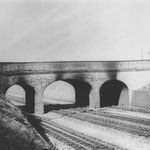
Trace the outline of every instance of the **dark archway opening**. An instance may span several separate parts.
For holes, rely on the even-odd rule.
[[[25,111],[29,113],[34,113],[35,99],[35,91],[33,87],[26,84],[19,84],[24,88],[25,92],[26,102]]]
[[[85,82],[77,80],[72,79],[68,79],[66,80],[60,80],[56,81],[47,87],[44,92],[44,112],[46,113],[52,110],[66,109],[71,108],[81,107],[85,107],[89,106],[89,95],[91,87],[91,86]]]
[[[34,104],[35,93],[34,88],[26,84],[16,84],[12,86],[5,92],[5,95],[6,99],[7,99],[13,103],[14,105],[18,107],[22,110],[29,113],[34,113],[34,108],[35,102]]]
[[[129,99],[128,88],[123,82],[116,80],[112,80],[105,82],[100,89],[100,97],[101,107],[104,107],[116,105],[124,105],[128,106],[129,104]]]
[[[89,96],[91,88],[91,86],[87,83],[83,81],[79,80],[72,79],[69,79],[65,80],[65,81],[71,84],[75,89],[75,107],[88,107],[89,105]]]

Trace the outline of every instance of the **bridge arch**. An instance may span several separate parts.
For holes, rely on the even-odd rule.
[[[75,91],[75,101],[76,101],[75,103],[76,107],[88,107],[89,105],[89,96],[91,89],[91,85],[87,82],[83,80],[73,79],[65,79],[64,81],[68,82],[69,83],[74,87]]]
[[[64,108],[68,107],[72,105],[74,105],[75,101],[75,92],[74,87],[70,84],[61,80],[58,80],[50,84],[44,89],[44,94],[43,92],[44,98],[44,112],[46,112],[50,111],[54,109]]]
[[[35,91],[33,87],[25,83],[18,83],[14,84],[8,87],[6,91],[5,90],[5,95],[6,99],[8,99],[17,106],[18,106],[15,102],[15,101],[19,103],[22,103],[21,108],[23,110],[30,113],[34,113],[35,101],[34,103],[35,97]]]
[[[100,88],[100,101],[101,107],[105,107],[110,106],[117,105],[124,106],[122,105],[128,106],[129,104],[129,90],[126,84],[123,82],[119,80],[109,80],[105,82],[104,82],[102,86]]]
[[[47,112],[53,109],[52,107],[54,106],[54,109],[62,108],[77,107],[85,107],[89,105],[89,99],[90,85],[87,83],[86,82],[75,79],[61,79],[63,80],[58,80],[54,82],[47,86],[44,90],[44,112]]]
[[[6,99],[11,101],[14,105],[19,106],[25,106],[25,90],[19,85],[15,84],[15,85],[10,86],[5,93],[5,95]]]

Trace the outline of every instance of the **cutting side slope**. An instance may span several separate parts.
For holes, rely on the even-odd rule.
[[[54,146],[52,144],[48,145],[37,132],[31,125],[27,120],[23,114],[22,115],[21,111],[8,101],[7,102],[4,98],[0,98],[0,149],[3,150],[49,150],[47,149],[55,150]]]

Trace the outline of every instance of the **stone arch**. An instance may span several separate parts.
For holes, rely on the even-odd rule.
[[[47,112],[53,109],[54,109],[64,108],[77,107],[85,107],[89,106],[89,95],[91,88],[91,86],[87,83],[84,81],[79,80],[75,79],[61,79],[63,80],[58,80],[47,86],[44,90],[44,109],[45,111],[43,112]],[[52,88],[50,92],[51,92],[55,93],[54,97],[56,96],[56,97],[62,94],[63,95],[65,95],[65,92],[67,96],[69,96],[70,97],[66,97],[66,103],[62,104],[63,103],[59,103],[59,105],[55,105],[54,108],[53,107],[53,104],[49,103],[50,104],[46,104],[46,100],[45,100],[47,96],[46,95],[47,91],[46,90],[51,86]],[[66,83],[64,84],[68,85],[68,89],[70,88],[69,92],[70,90],[71,92],[72,90],[72,95],[69,95],[70,93],[67,94],[67,90],[63,89],[60,85],[59,88],[57,83],[64,83]],[[60,92],[61,90],[61,94],[56,92],[58,90],[58,88]],[[52,85],[56,85],[57,84],[57,88],[54,86]],[[56,100],[58,98],[53,98]],[[56,107],[58,106],[59,108]],[[52,91],[56,91],[54,92]],[[57,89],[54,89],[55,88]]]
[[[10,87],[9,87],[5,93],[5,95],[6,99],[11,101],[14,105],[19,106],[25,106],[25,90],[19,85],[16,84],[14,85]]]
[[[34,99],[35,101],[35,91],[33,87],[25,83],[17,83],[13,85],[8,87],[6,91],[5,90],[5,95],[6,99],[9,97],[7,97],[9,90],[13,89],[12,90],[11,92],[15,92],[17,91],[19,96],[20,93],[20,95],[23,94],[22,97],[24,100],[24,105],[25,106],[21,107],[23,111],[29,112],[30,113],[34,113],[34,108],[35,104]],[[11,94],[10,94],[9,98],[10,102],[12,98],[11,99]],[[16,100],[17,98],[19,102],[20,97],[16,97]],[[17,94],[15,95],[17,96]],[[18,90],[19,89],[21,90]]]
[[[101,107],[105,107],[109,106],[118,105],[122,106],[124,105],[128,106],[129,104],[129,93],[127,85],[121,81],[117,80],[111,80],[104,82],[100,89],[100,99]]]
[[[65,79],[64,81],[68,82],[69,83],[74,87],[75,91],[75,102],[76,100],[75,106],[78,107],[88,107],[89,105],[89,96],[91,89],[91,85],[88,83],[82,80],[74,79]]]
[[[44,88],[44,112],[47,112],[53,109],[65,108],[73,106],[75,103],[75,91],[74,87],[70,84],[66,82],[61,80],[58,80],[54,82]]]

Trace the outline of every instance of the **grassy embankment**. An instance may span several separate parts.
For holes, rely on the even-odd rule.
[[[38,133],[27,120],[23,114],[22,115],[21,111],[8,101],[7,102],[4,98],[0,98],[0,150],[56,150],[56,149],[50,142],[48,145]]]

